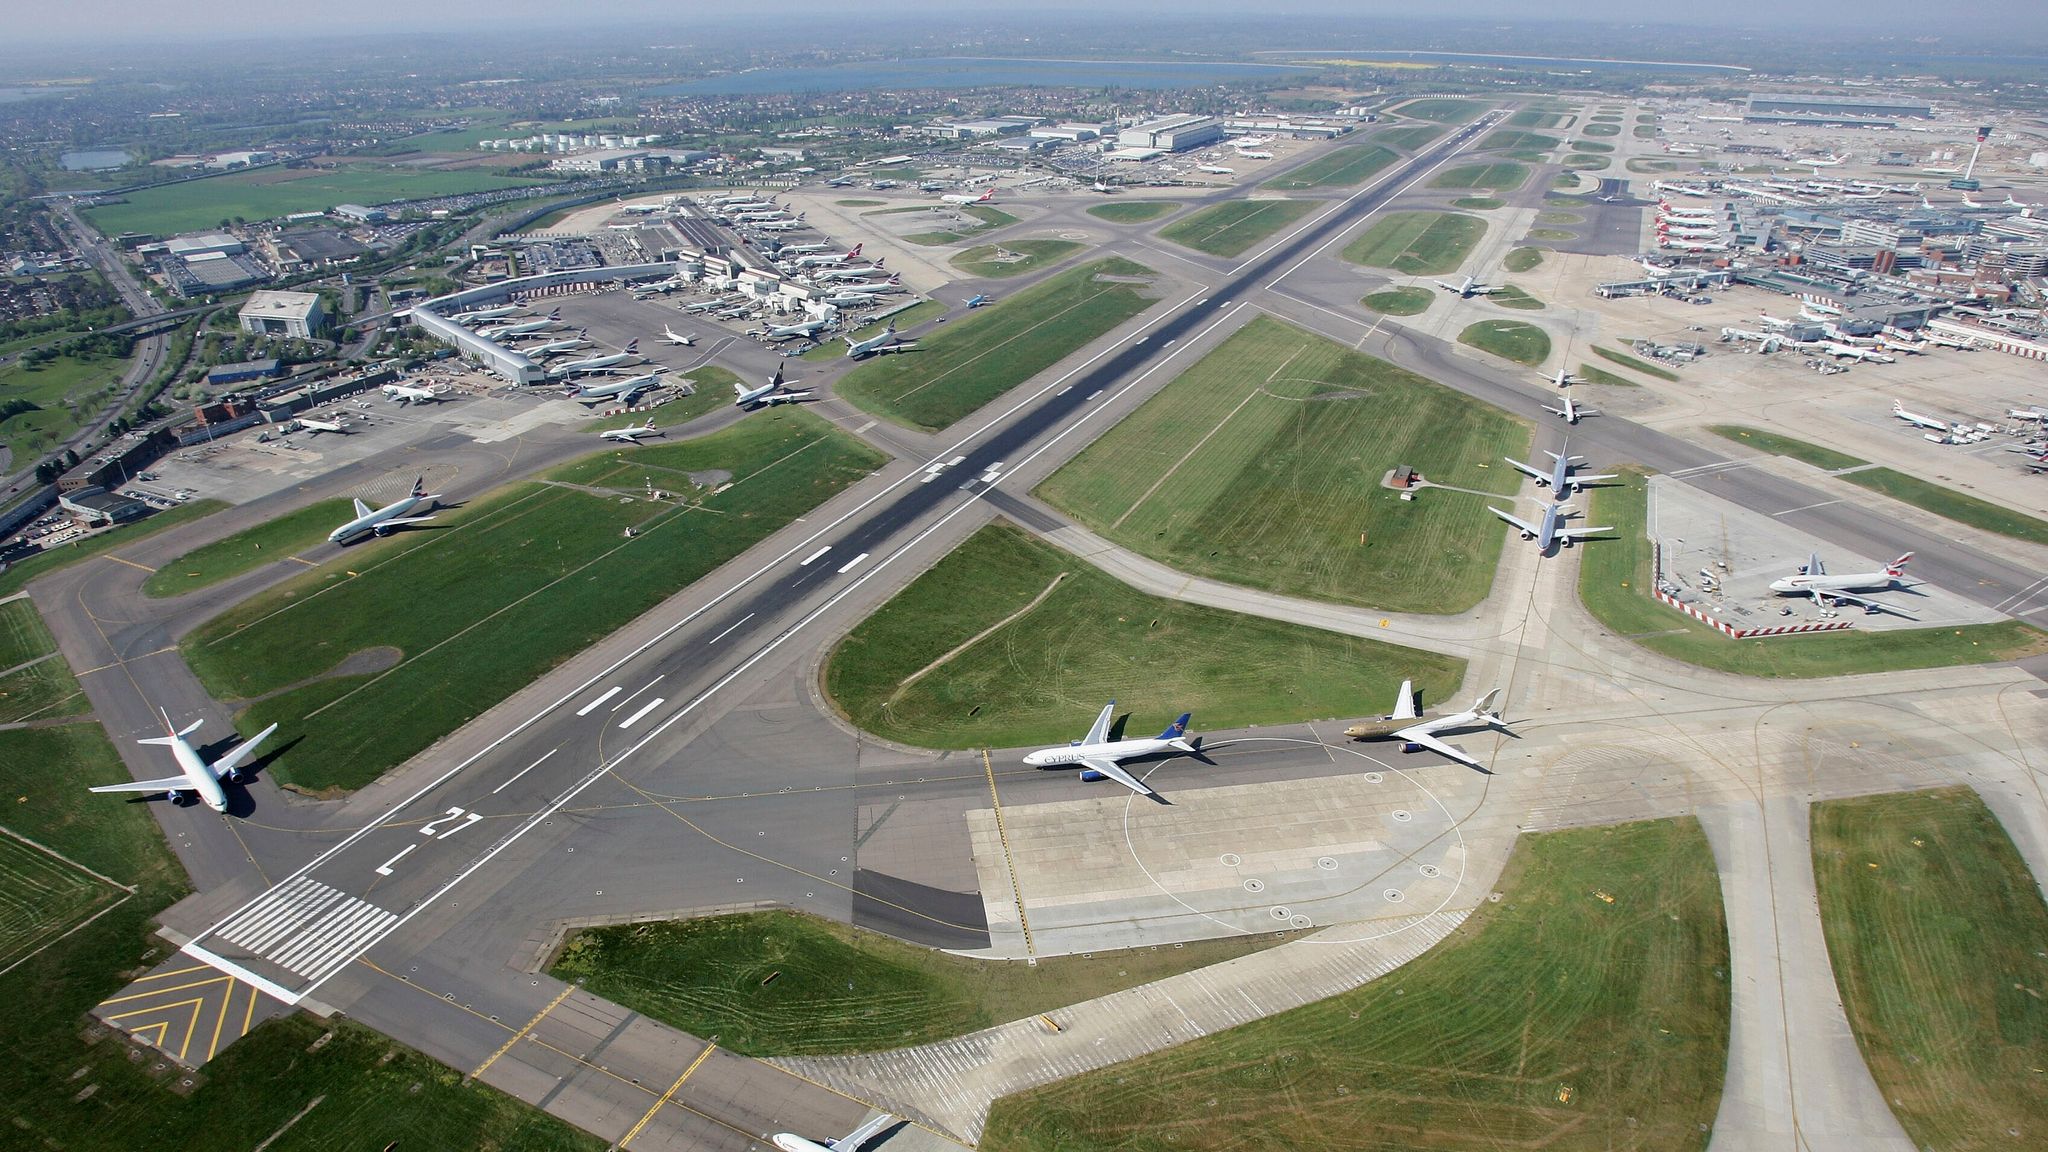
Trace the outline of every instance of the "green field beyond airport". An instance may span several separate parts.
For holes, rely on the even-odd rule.
[[[344,203],[376,204],[393,201],[535,186],[536,181],[503,175],[486,167],[437,172],[404,165],[362,164],[333,169],[301,168],[271,168],[183,182],[126,193],[123,202],[85,210],[92,223],[110,236],[129,231],[161,235],[215,228],[225,219],[266,220],[297,212],[322,212]]]
[[[88,712],[91,708],[34,604],[26,598],[0,603],[0,724],[19,724]]]
[[[988,1152],[1090,1152],[1130,1149],[1386,1152],[1423,1149],[1492,1152],[1513,1148],[1590,1152],[1630,1149],[1685,1152],[1706,1147],[1721,1095],[1729,1032],[1729,953],[1714,859],[1698,824],[1690,818],[1521,836],[1496,887],[1499,903],[1482,903],[1448,941],[1354,991],[995,1102],[980,1147]]]
[[[638,1013],[699,1036],[715,1036],[726,1050],[758,1057],[870,1052],[946,1039],[1224,961],[1281,943],[1276,934],[1043,958],[1034,967],[961,957],[800,913],[770,911],[583,930],[568,938],[548,972]]]
[[[1261,199],[1226,201],[1197,212],[1160,230],[1161,238],[1216,256],[1233,258],[1312,211],[1319,203],[1313,200]]]
[[[1845,1014],[1873,1079],[1916,1148],[2018,1148],[2014,1135],[2048,1132],[2048,1097],[2040,1089],[2048,1058],[2048,1007],[2039,991],[2048,983],[2048,905],[2009,836],[1976,792],[1963,788],[1820,802],[1811,808],[1812,850],[1821,921]]]
[[[1647,535],[1647,479],[1639,470],[1616,468],[1619,482],[1595,487],[1590,494],[1585,523],[1613,526],[1612,539],[1592,539],[1581,544],[1580,597],[1591,614],[1610,632],[1666,657],[1713,670],[1766,678],[1800,678],[1853,675],[1905,669],[1990,663],[2048,652],[2048,634],[2017,622],[1870,632],[1855,630],[1744,640],[1733,639],[1652,598],[1651,547]]]
[[[936,749],[1061,743],[1084,733],[1100,703],[1114,699],[1129,717],[1132,735],[1156,733],[1180,712],[1193,712],[1196,730],[1293,722],[1356,713],[1361,702],[1389,699],[1404,678],[1413,678],[1429,700],[1449,696],[1463,679],[1463,661],[1450,657],[1143,594],[1008,523],[985,527],[856,627],[829,655],[823,682],[834,704],[862,729],[889,740]]]
[[[313,793],[359,788],[879,466],[885,458],[809,413],[778,409],[699,439],[599,453],[529,482],[498,490],[441,517],[442,527],[400,533],[363,563],[353,552],[237,606],[187,636],[181,650],[217,700],[244,702],[236,722],[248,733],[278,721],[280,756],[270,769],[280,781]],[[649,481],[668,497],[648,500]]]
[[[1505,498],[1518,484],[1512,471],[1480,466],[1528,449],[1530,430],[1523,422],[1399,367],[1263,316],[1247,325],[1049,478],[1039,494],[1099,534],[1183,572],[1302,597],[1401,611],[1456,614],[1477,605],[1491,586],[1503,537],[1486,508],[1488,494]],[[1405,464],[1440,485],[1407,502],[1381,483],[1389,471]]]
[[[1342,249],[1343,259],[1366,266],[1386,268],[1409,275],[1448,275],[1456,273],[1487,228],[1484,219],[1456,213],[1402,212],[1385,215]]]
[[[1267,182],[1264,186],[1277,192],[1331,186],[1350,186],[1358,184],[1375,175],[1399,158],[1393,151],[1375,144],[1364,144],[1336,148],[1280,177]]]
[[[920,339],[915,353],[878,355],[849,372],[837,385],[837,395],[867,412],[913,428],[934,432],[973,412],[1149,307],[1154,301],[1143,291],[1154,274],[1149,268],[1114,257],[1063,272]]]

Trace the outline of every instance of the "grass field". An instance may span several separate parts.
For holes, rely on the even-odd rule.
[[[1511,129],[1501,129],[1490,133],[1478,146],[1481,151],[1517,151],[1535,153],[1546,153],[1556,148],[1561,142],[1559,137]]]
[[[1671,659],[1724,672],[1767,678],[1806,678],[1994,662],[2048,651],[2048,634],[2014,622],[1961,627],[1869,632],[1855,630],[1736,641],[1652,599],[1651,549],[1645,527],[1647,516],[1646,478],[1638,471],[1618,468],[1623,482],[1593,489],[1587,511],[1588,522],[1614,526],[1614,538],[1587,542],[1582,551],[1578,593],[1588,610],[1607,630]]]
[[[2048,1096],[2040,1091],[2041,1068],[2048,1067],[2048,1008],[2038,991],[2048,979],[2048,913],[2034,879],[2006,832],[1976,792],[1962,787],[1816,803],[1811,810],[1812,847],[1822,924],[1845,1012],[1872,1077],[1917,1148],[2017,1148],[2013,1135],[2048,1132]]]
[[[1637,125],[1632,130],[1632,137],[1639,139],[1656,139],[1661,130],[1656,125]]]
[[[1593,365],[1581,362],[1574,373],[1587,383],[1611,386],[1634,388],[1642,386],[1637,382],[1620,376]]]
[[[2048,522],[1891,468],[1859,468],[1866,461],[1834,450],[1759,429],[1728,425],[1709,426],[1717,435],[1776,454],[1789,456],[1826,470],[1857,468],[1839,478],[1956,522],[2031,543],[2048,545]]]
[[[1523,239],[1527,240],[1553,242],[1568,241],[1576,238],[1574,232],[1553,228],[1535,228],[1528,232]]]
[[[355,516],[350,500],[338,498],[319,502],[209,544],[171,560],[144,581],[143,592],[150,597],[172,596],[203,588],[272,562],[285,560],[324,541],[331,530]]]
[[[1521,288],[1508,284],[1487,298],[1493,303],[1504,308],[1520,310],[1542,310],[1547,306],[1540,300],[1530,295]]]
[[[1572,170],[1589,172],[1602,171],[1610,168],[1613,160],[1609,157],[1575,152],[1567,155],[1563,162],[1565,167]]]
[[[0,724],[19,723],[90,712],[90,707],[34,604],[24,599],[0,604]],[[0,931],[4,931],[4,917],[0,917]]]
[[[960,207],[959,212],[972,217],[981,222],[972,226],[952,228],[933,232],[913,234],[902,237],[906,241],[928,246],[940,246],[958,243],[990,230],[1016,223],[1018,218],[999,209],[984,205],[969,205]]]
[[[1409,101],[1391,110],[1401,116],[1444,124],[1458,124],[1474,119],[1487,110],[1488,104],[1480,101],[1452,98],[1424,98]]]
[[[1370,137],[1373,141],[1395,149],[1410,151],[1422,148],[1442,135],[1447,129],[1441,126],[1429,124],[1407,124],[1375,131]]]
[[[891,323],[900,331],[905,331],[934,317],[945,314],[950,310],[943,301],[926,299],[884,320],[870,321],[849,333],[856,341],[880,334]],[[802,353],[800,359],[813,362],[832,362],[846,358],[847,344],[841,339],[835,337],[830,341],[811,348]],[[729,393],[730,383],[723,385]]]
[[[952,266],[969,275],[986,278],[1006,278],[1038,270],[1055,263],[1083,249],[1085,245],[1079,242],[1059,239],[1040,238],[1015,240],[998,245],[994,244],[972,248],[951,257]]]
[[[88,794],[84,786],[131,778],[97,724],[0,731],[0,788],[9,797],[5,827],[136,890],[132,896],[94,880],[117,900],[101,902],[104,913],[0,977],[0,994],[11,1007],[0,1021],[0,1121],[22,1148],[175,1148],[206,1152],[248,1152],[321,1095],[327,1097],[272,1148],[297,1152],[352,1152],[391,1144],[483,1152],[515,1148],[551,1152],[597,1152],[604,1144],[480,1084],[463,1086],[458,1073],[358,1026],[298,1016],[264,1024],[207,1066],[197,1092],[180,1096],[117,1039],[85,1040],[81,1023],[93,1005],[117,992],[134,970],[162,960],[169,947],[149,932],[149,920],[188,889],[146,804]],[[11,871],[0,883],[9,909],[49,905],[28,891]],[[11,912],[10,933],[26,931],[28,921]],[[308,1049],[330,1027],[335,1037],[315,1052]],[[85,874],[65,864],[67,885]]]
[[[1334,186],[1349,186],[1356,185],[1375,175],[1398,159],[1396,153],[1378,144],[1360,144],[1336,148],[1285,175],[1266,183],[1263,187],[1282,191]]]
[[[1674,382],[1679,381],[1679,376],[1675,373],[1633,356],[1593,344],[1589,350],[1595,355],[1610,362],[1658,379]]]
[[[1505,201],[1491,197],[1462,197],[1451,201],[1450,206],[1458,209],[1478,211],[1496,209],[1505,206]]]
[[[1159,234],[1163,238],[1209,254],[1224,257],[1236,256],[1315,209],[1318,202],[1309,200],[1263,199],[1229,201],[1214,205],[1162,229]]]
[[[851,199],[839,199],[834,202],[837,206],[855,208],[883,206],[887,201],[872,199],[849,198]]]
[[[1652,157],[1632,157],[1627,160],[1625,166],[1629,172],[1641,174],[1652,174],[1676,172],[1681,169],[1681,164],[1675,161]]]
[[[696,440],[601,452],[529,482],[500,489],[445,517],[446,528],[400,534],[366,561],[353,552],[246,601],[199,628],[181,643],[186,658],[218,700],[260,699],[237,716],[246,732],[280,721],[282,755],[270,768],[281,781],[311,792],[360,787],[877,467],[884,458],[808,412],[774,410]],[[334,669],[353,654],[395,651],[404,659],[380,672],[343,676]],[[674,503],[641,499],[649,479],[684,496]],[[690,481],[691,472],[728,487],[715,491]]]
[[[1486,189],[1497,193],[1512,190],[1521,186],[1529,176],[1529,169],[1522,164],[1509,162],[1464,165],[1443,171],[1431,181],[1430,187],[1445,189]]]
[[[1148,277],[1152,271],[1123,259],[1109,259],[1070,269],[946,326],[946,330],[921,338],[916,353],[876,357],[852,369],[837,385],[837,395],[872,414],[930,432],[943,428],[1027,380],[1149,307],[1153,301],[1140,291],[1142,285],[1097,277]]]
[[[1552,342],[1543,330],[1533,325],[1515,321],[1490,320],[1472,324],[1458,335],[1458,342],[1522,364],[1536,366],[1548,358]]]
[[[1112,540],[1186,572],[1304,597],[1404,611],[1456,613],[1481,601],[1491,585],[1502,537],[1488,530],[1484,496],[1434,489],[1408,503],[1380,485],[1386,471],[1406,463],[1441,484],[1506,495],[1517,483],[1507,471],[1475,466],[1527,448],[1528,425],[1405,370],[1271,319],[1248,324],[1045,481],[1040,495]]]
[[[1054,743],[1074,738],[1104,701],[1115,699],[1133,731],[1156,732],[1180,712],[1193,712],[1196,731],[1282,723],[1356,713],[1365,702],[1386,699],[1410,676],[1433,698],[1445,698],[1463,678],[1462,660],[1142,594],[1008,523],[984,528],[860,624],[829,654],[824,686],[837,707],[866,732],[925,748],[979,748]],[[1169,792],[1182,769],[1170,763],[1159,770]]]
[[[1593,122],[1585,125],[1582,130],[1585,136],[1595,138],[1612,137],[1619,136],[1620,128],[1615,124]]]
[[[1427,310],[1434,300],[1434,294],[1430,289],[1409,286],[1393,288],[1365,296],[1360,303],[1368,309],[1388,315],[1401,316],[1417,315]]]
[[[104,532],[83,541],[44,551],[13,564],[0,574],[0,596],[6,596],[22,589],[29,581],[55,570],[137,541],[164,530],[201,517],[228,506],[224,502],[207,499],[193,501],[168,510],[154,512],[145,519]]]
[[[1539,212],[1536,217],[1537,222],[1549,224],[1575,224],[1584,222],[1584,217],[1576,213],[1552,210]]]
[[[213,228],[223,219],[238,217],[254,222],[295,212],[325,211],[344,203],[378,204],[389,201],[530,186],[535,182],[482,168],[445,171],[382,165],[351,165],[337,170],[269,169],[192,181],[129,193],[125,203],[88,209],[84,214],[108,236],[131,230],[162,235]]]
[[[1539,1148],[1560,1152],[1679,1151],[1705,1148],[1721,1095],[1729,1030],[1728,946],[1714,860],[1697,823],[1691,818],[1521,836],[1497,886],[1500,903],[1483,904],[1449,940],[1396,971],[1353,991],[1091,1074],[996,1101],[980,1147],[991,1152],[1085,1152],[1126,1149],[1370,1152]]]
[[[569,938],[549,972],[635,1011],[699,1036],[718,1036],[721,1047],[748,1056],[819,1055],[877,1051],[955,1037],[1257,951],[1281,941],[1273,935],[1041,959],[1036,966],[975,960],[903,943],[886,936],[798,913],[773,911],[584,930]]]
[[[1486,230],[1484,219],[1455,213],[1404,212],[1385,215],[1342,249],[1343,259],[1368,266],[1385,268],[1411,275],[1449,275],[1457,271]]]
[[[1167,214],[1180,206],[1177,202],[1157,200],[1135,200],[1095,205],[1086,210],[1089,214],[1109,222],[1123,224],[1148,222]]]
[[[128,366],[128,360],[60,355],[45,363],[31,366],[17,359],[0,366],[0,404],[22,402],[36,406],[0,420],[0,444],[16,452],[16,467],[59,445],[81,425],[81,416],[91,417],[109,400]]]
[[[1508,273],[1524,273],[1534,269],[1543,262],[1545,252],[1541,249],[1529,247],[1522,247],[1511,250],[1504,259],[1503,266]]]
[[[1551,129],[1561,126],[1568,118],[1565,114],[1552,112],[1541,109],[1526,109],[1510,115],[1505,122],[1507,127],[1526,129]]]
[[[1585,140],[1572,141],[1571,147],[1574,151],[1607,154],[1615,152],[1614,144]]]

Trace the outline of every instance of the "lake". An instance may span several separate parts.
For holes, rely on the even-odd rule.
[[[116,149],[104,149],[66,152],[59,157],[59,166],[68,171],[89,171],[118,168],[131,162],[132,157],[127,151]]]
[[[814,67],[760,69],[649,89],[650,96],[745,95],[878,89],[956,88],[996,86],[1163,89],[1195,87],[1233,81],[1276,79],[1316,69],[1297,66],[1198,61],[1141,61],[938,57],[891,61],[873,61]]]

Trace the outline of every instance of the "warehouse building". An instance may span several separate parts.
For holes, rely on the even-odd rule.
[[[558,171],[595,174],[627,171],[640,172],[660,172],[667,168],[669,160],[665,153],[653,153],[638,149],[604,149],[564,156],[550,162],[550,168]]]
[[[1222,124],[1213,117],[1183,114],[1143,122],[1121,130],[1118,134],[1119,150],[1156,150],[1166,152],[1180,152],[1220,141],[1224,135]]]
[[[324,326],[326,321],[320,296],[310,293],[275,291],[260,291],[253,294],[238,313],[242,330],[258,334],[305,338],[316,336]]]

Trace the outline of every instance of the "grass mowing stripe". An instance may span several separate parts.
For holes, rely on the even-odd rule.
[[[1579,596],[1591,614],[1612,633],[1669,658],[1718,671],[1765,678],[1806,678],[1995,662],[2048,652],[2048,635],[2014,621],[1960,627],[1865,632],[1854,630],[1736,641],[1651,598],[1651,549],[1647,534],[1647,477],[1636,469],[1618,468],[1619,483],[1593,489],[1587,512],[1589,522],[1614,526],[1614,539],[1587,542],[1581,556]]]
[[[2048,910],[2031,873],[2006,832],[1978,795],[1966,787],[1821,802],[1811,808],[1812,850],[1822,926],[1846,1016],[1873,1079],[1917,1148],[2015,1148],[2013,1134],[2048,1131],[2048,1098],[2040,1091],[2041,1068],[2048,1065],[2048,1008],[2038,991],[2048,979]]]
[[[262,698],[237,717],[249,731],[273,720],[283,723],[287,751],[272,768],[281,780],[308,791],[359,787],[516,690],[574,651],[588,646],[880,465],[881,455],[808,413],[785,410],[754,415],[716,434],[680,442],[599,453],[479,500],[459,528],[348,575],[347,560],[325,565],[210,620],[182,643],[187,659],[220,699]],[[678,504],[648,502],[643,493],[649,475],[676,476],[662,485],[686,494]],[[399,662],[367,665],[354,675],[335,674],[345,658],[396,650]],[[322,604],[314,641],[295,605]],[[686,487],[691,472],[705,483]]]
[[[1279,190],[1289,190],[1337,185],[1348,186],[1355,185],[1385,168],[1397,158],[1394,152],[1377,144],[1361,144],[1337,148],[1283,176],[1267,182],[1264,187]]]
[[[1115,542],[1188,573],[1298,596],[1399,610],[1456,613],[1480,601],[1490,586],[1502,538],[1487,529],[1484,497],[1442,489],[1408,503],[1379,484],[1386,470],[1404,462],[1447,485],[1507,495],[1516,481],[1502,470],[1475,468],[1478,462],[1518,453],[1528,446],[1528,425],[1388,363],[1263,316],[1240,329],[1041,484],[1038,495]],[[1187,446],[1212,434],[1229,417],[1231,428],[1184,462]]]
[[[1447,941],[1385,976],[1352,991],[1113,1066],[995,1101],[980,1147],[991,1152],[1079,1152],[1115,1148],[1356,1150],[1641,1149],[1681,1152],[1705,1147],[1721,1096],[1729,1033],[1728,943],[1714,860],[1696,820],[1689,818],[1520,836],[1498,884],[1499,903],[1483,903]]]
[[[1519,321],[1489,320],[1467,326],[1458,336],[1458,342],[1531,367],[1541,365],[1550,355],[1551,342],[1547,333],[1537,326]]]
[[[982,529],[853,629],[829,654],[822,678],[829,698],[862,729],[905,743],[936,748],[1002,747],[1067,740],[1088,715],[1076,701],[1114,699],[1137,720],[1192,710],[1200,726],[1223,728],[1295,721],[1356,711],[1357,701],[1383,699],[1411,676],[1434,698],[1453,690],[1464,674],[1461,660],[1360,638],[1149,596],[1005,522]],[[1109,656],[1073,659],[1082,648]]]
[[[920,339],[916,353],[876,357],[850,371],[837,386],[838,395],[870,414],[925,431],[937,431],[978,409],[1146,309],[1153,303],[1132,280],[1153,275],[1152,270],[1117,257],[1069,269]]]
[[[1141,223],[1155,219],[1179,207],[1179,202],[1148,200],[1096,205],[1087,209],[1088,214],[1113,223]]]
[[[2032,543],[2048,545],[2048,521],[1885,467],[1865,468],[1863,460],[1834,450],[1760,429],[1731,425],[1714,425],[1708,429],[1716,434],[1775,454],[1784,455],[1829,471],[1856,469],[1838,478],[1961,524]]]
[[[165,597],[203,588],[273,562],[285,560],[324,541],[329,531],[354,517],[352,505],[348,499],[333,499],[320,502],[267,521],[168,561],[143,582],[143,592],[148,597]]]
[[[1411,275],[1449,275],[1458,269],[1487,228],[1484,219],[1456,213],[1402,212],[1386,214],[1342,249],[1343,259],[1366,266],[1387,268]]]

